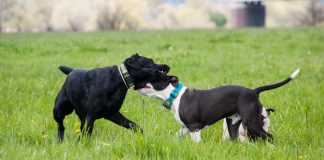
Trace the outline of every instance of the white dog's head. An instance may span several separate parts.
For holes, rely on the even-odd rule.
[[[177,86],[179,82],[177,77],[173,76],[165,76],[165,77],[158,80],[146,83],[145,87],[138,89],[138,92],[143,95],[154,98],[162,100],[166,100],[173,89]]]

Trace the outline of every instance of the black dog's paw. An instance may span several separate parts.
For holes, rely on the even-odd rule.
[[[143,134],[143,129],[138,125],[134,123],[129,123],[130,129],[137,133],[139,133]]]

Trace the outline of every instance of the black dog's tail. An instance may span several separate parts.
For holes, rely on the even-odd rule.
[[[274,89],[282,86],[286,84],[295,78],[296,78],[296,77],[298,74],[300,70],[301,69],[298,69],[294,71],[289,78],[285,80],[278,83],[264,86],[256,88],[257,89],[253,89],[257,92],[258,95],[261,92],[268,90]]]
[[[65,74],[67,75],[74,69],[66,66],[60,66],[59,69]]]

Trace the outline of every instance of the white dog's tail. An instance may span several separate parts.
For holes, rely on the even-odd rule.
[[[281,82],[274,84],[264,86],[256,88],[257,89],[254,89],[257,93],[258,94],[264,91],[274,89],[282,86],[286,84],[292,80],[295,79],[298,74],[299,74],[300,70],[301,69],[298,69],[294,71],[289,78]]]

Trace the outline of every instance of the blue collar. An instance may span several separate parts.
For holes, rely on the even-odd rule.
[[[172,105],[173,100],[177,97],[179,93],[183,86],[184,85],[180,82],[179,82],[176,88],[173,90],[172,91],[170,94],[169,98],[162,103],[162,105],[168,109],[170,109],[170,108]]]

